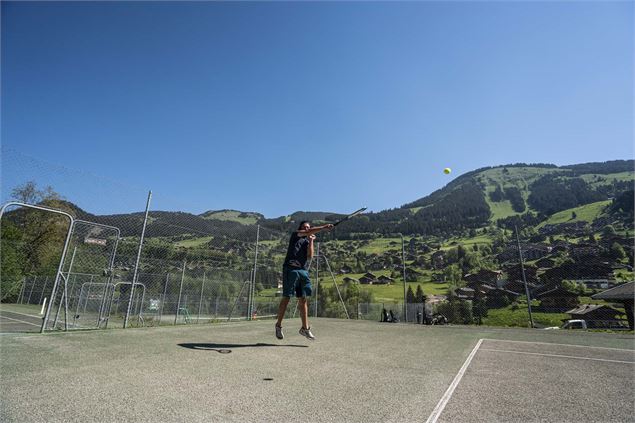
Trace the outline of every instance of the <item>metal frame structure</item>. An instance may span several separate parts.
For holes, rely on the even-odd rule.
[[[117,286],[122,285],[131,285],[130,296],[127,309],[126,320],[127,322],[128,313],[131,309],[131,305],[133,300],[133,294],[134,292],[132,288],[133,285],[140,285],[143,289],[143,293],[140,302],[138,318],[138,322],[143,322],[143,316],[142,318],[143,308],[143,302],[145,298],[146,286],[142,283],[137,282],[133,284],[132,282],[118,282],[112,285],[110,295],[110,301],[108,307],[105,328],[107,328],[112,310],[112,305],[114,301],[114,294]]]
[[[12,201],[4,204],[0,209],[0,221],[6,209],[11,206],[25,207],[49,212],[61,215],[67,217],[69,220],[69,228],[65,240],[62,253],[58,267],[52,291],[51,298],[52,300],[56,297],[60,278],[64,279],[64,290],[66,295],[67,287],[67,281],[62,272],[63,267],[72,233],[74,220],[73,216],[66,212],[48,207],[34,205],[22,202]],[[54,301],[50,301],[40,329],[40,333],[43,333],[48,322],[53,302]],[[68,312],[68,304],[66,296],[65,297],[66,312]],[[65,327],[67,330],[67,320]]]

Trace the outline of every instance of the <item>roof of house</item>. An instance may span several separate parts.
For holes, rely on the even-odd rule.
[[[576,308],[575,308],[565,312],[568,314],[583,315],[603,308],[615,313],[623,314],[623,313],[610,307],[604,305],[598,304],[583,304]]]
[[[557,288],[547,291],[539,293],[541,294],[536,295],[537,298],[550,297],[578,297],[578,295],[562,288]]]
[[[635,300],[635,282],[629,282],[606,290],[592,296],[593,299],[616,300]]]

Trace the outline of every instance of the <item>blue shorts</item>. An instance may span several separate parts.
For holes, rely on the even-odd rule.
[[[311,296],[312,292],[312,287],[308,271],[304,269],[285,266],[283,266],[283,297],[290,297],[294,295],[298,298],[307,297]]]

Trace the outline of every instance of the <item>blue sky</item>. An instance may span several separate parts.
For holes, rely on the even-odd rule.
[[[479,167],[517,162],[566,164],[633,158],[634,2],[554,2],[263,2],[70,2],[66,3],[2,2],[2,146],[50,163],[93,173],[128,186],[160,193],[153,208],[194,212],[227,208],[260,212],[271,218],[301,210],[345,212],[364,206],[376,211],[400,206],[439,189],[456,176]],[[143,209],[144,199],[126,206],[99,192],[99,187],[76,184],[53,187],[90,212],[109,213]],[[7,170],[3,174],[3,199],[14,181]],[[453,168],[452,176],[442,174],[445,166]]]

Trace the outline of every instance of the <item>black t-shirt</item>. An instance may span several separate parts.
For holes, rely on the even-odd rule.
[[[288,249],[284,264],[293,268],[302,268],[307,269],[308,251],[309,241],[307,237],[299,237],[297,231],[292,233],[289,243]]]

